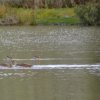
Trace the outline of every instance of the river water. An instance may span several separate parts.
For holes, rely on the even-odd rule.
[[[14,57],[12,58],[18,63],[26,63],[34,65],[30,68],[17,67],[7,68],[0,66],[0,100],[99,100],[100,98],[100,84],[99,86],[100,80],[100,27],[92,27],[70,26],[34,26],[36,27],[30,26],[16,26],[8,27],[10,26],[0,27],[0,62],[3,63],[10,63],[4,60],[7,55]],[[40,60],[39,61],[32,59],[35,55],[40,56]]]

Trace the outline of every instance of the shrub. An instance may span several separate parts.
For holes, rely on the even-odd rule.
[[[75,10],[76,14],[81,22],[89,25],[96,25],[100,23],[100,4],[95,2],[91,2],[89,3],[84,4],[86,5],[82,5],[75,7]]]
[[[33,10],[27,9],[24,10],[23,8],[19,8],[19,10],[17,10],[17,15],[16,13],[18,20],[19,24],[26,24],[30,25],[31,23],[31,25],[35,24],[34,14]]]

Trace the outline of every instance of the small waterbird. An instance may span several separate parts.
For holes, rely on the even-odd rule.
[[[17,62],[13,60],[12,63],[12,65],[13,63],[16,68],[16,66],[25,67],[32,67],[32,65],[30,64],[25,63],[17,64]]]
[[[12,57],[7,56],[5,59],[7,61],[12,61]]]
[[[5,67],[13,67],[9,64],[5,63],[1,63],[0,66]]]
[[[34,56],[33,59],[38,60],[40,60],[40,57],[38,56]]]

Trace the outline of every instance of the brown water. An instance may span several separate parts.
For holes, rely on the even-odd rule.
[[[31,64],[33,64],[32,68],[24,68],[16,67],[8,68],[0,67],[0,100],[99,100],[100,98],[100,64],[100,28],[98,27],[90,27],[68,26],[39,26],[35,27],[29,26],[17,26],[12,27],[0,27],[0,56],[1,54],[0,60],[1,64],[2,62],[5,63],[5,58],[7,55],[11,56],[19,63],[23,62]],[[40,61],[38,61],[31,59],[36,55],[40,56]]]

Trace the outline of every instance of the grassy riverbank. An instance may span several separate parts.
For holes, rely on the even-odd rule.
[[[34,11],[37,13],[35,13],[36,15],[36,20],[37,24],[41,23],[48,24],[54,24],[52,23],[56,24],[63,23],[70,24],[74,24],[79,23],[79,21],[76,17],[74,10],[74,8],[63,8],[59,9],[42,9]]]
[[[12,24],[27,25],[42,24],[51,24],[56,23],[54,24],[59,23],[74,24],[75,24],[79,22],[76,17],[74,10],[74,8],[67,8],[51,9],[36,9],[34,10],[27,8],[28,9],[24,8],[13,8],[8,6],[0,5],[0,23],[1,25],[5,24],[9,25],[9,23]]]

